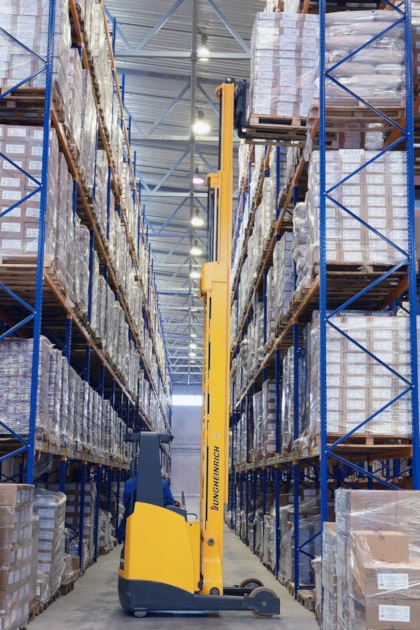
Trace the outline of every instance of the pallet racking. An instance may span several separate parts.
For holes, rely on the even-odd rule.
[[[292,493],[294,579],[288,586],[297,599],[300,590],[315,586],[300,583],[299,560],[302,555],[309,556],[308,547],[322,533],[319,529],[302,540],[300,536],[302,491],[306,487],[314,487],[319,491],[320,503],[319,523],[330,520],[329,508],[335,487],[380,487],[397,488],[408,481],[413,489],[419,489],[419,446],[416,259],[414,209],[414,116],[417,112],[419,95],[413,87],[411,3],[407,1],[397,6],[385,0],[376,7],[396,12],[397,18],[393,25],[404,25],[405,73],[406,100],[404,108],[374,107],[348,88],[343,88],[332,75],[325,61],[325,17],[327,12],[364,8],[320,1],[301,3],[300,13],[312,12],[320,14],[320,86],[319,107],[312,119],[309,131],[310,143],[320,151],[320,262],[311,285],[292,298],[288,314],[277,323],[275,339],[270,342],[267,335],[267,306],[266,283],[275,244],[285,232],[291,230],[293,209],[306,189],[306,158],[302,150],[286,186],[280,192],[279,171],[274,174],[277,190],[277,215],[270,232],[266,248],[261,251],[254,280],[248,284],[246,308],[239,318],[237,309],[238,289],[249,240],[260,201],[264,178],[270,176],[268,165],[270,152],[279,150],[279,144],[294,145],[297,137],[291,120],[289,137],[281,120],[277,139],[275,134],[276,120],[264,121],[248,128],[251,147],[237,203],[233,236],[234,255],[245,204],[249,204],[249,217],[239,256],[240,262],[232,282],[232,321],[237,323],[231,349],[232,377],[237,367],[235,362],[242,341],[259,303],[263,303],[264,323],[264,354],[254,371],[246,381],[231,378],[231,441],[229,475],[228,523],[255,552],[257,499],[262,507],[262,532],[267,514],[267,493],[273,492],[275,553],[273,571],[278,578],[280,571],[280,513],[282,489]],[[370,119],[384,122],[387,138],[383,148],[370,163],[397,147],[404,150],[407,158],[408,246],[401,263],[390,265],[370,265],[363,267],[326,263],[326,201],[334,202],[343,212],[352,213],[333,199],[331,191],[362,170],[363,166],[346,175],[332,188],[326,184],[325,171],[331,131],[341,131],[348,120],[356,120],[360,123]],[[373,420],[376,413],[359,422],[353,429],[335,436],[327,431],[327,396],[329,381],[327,345],[327,330],[334,326],[336,332],[405,384],[405,393],[385,401],[377,414],[391,407],[401,396],[411,397],[412,437],[407,439],[355,436],[355,432]],[[369,311],[400,308],[403,302],[409,319],[411,375],[403,377],[332,322],[333,315],[350,308]],[[299,357],[304,354],[303,329],[318,308],[320,312],[320,360],[318,366],[320,374],[320,440],[302,448],[299,438]],[[252,397],[268,379],[274,379],[276,390],[276,437],[275,454],[254,462],[249,455]],[[293,447],[288,453],[282,448],[280,396],[283,356],[293,347],[293,403]],[[255,147],[251,143],[262,143],[265,136],[266,144],[264,163],[253,202],[248,198]],[[330,106],[326,98],[326,84],[333,83],[355,98],[353,107]],[[241,440],[239,420],[243,414],[245,418],[246,461],[236,464],[234,457],[236,446]],[[383,30],[334,66],[346,61],[382,35]],[[357,219],[369,231],[378,234],[372,225]]]
[[[68,362],[103,400],[107,400],[129,430],[164,430],[171,433],[171,412],[169,404],[171,389],[157,300],[155,279],[141,205],[141,186],[137,182],[136,159],[130,148],[131,122],[124,114],[124,83],[120,86],[114,58],[115,33],[110,35],[103,1],[98,2],[112,71],[113,89],[118,105],[118,124],[122,129],[124,161],[127,165],[137,233],[133,235],[117,167],[117,160],[106,123],[100,87],[102,78],[91,54],[92,48],[80,8],[75,0],[68,1],[73,49],[77,49],[93,90],[98,129],[96,146],[106,152],[108,173],[107,194],[107,234],[103,234],[94,205],[95,192],[88,189],[78,160],[62,124],[63,116],[61,101],[53,80],[55,19],[57,0],[49,0],[47,56],[42,59],[4,29],[0,29],[2,38],[12,42],[18,50],[38,59],[41,68],[0,92],[0,120],[5,123],[38,125],[43,131],[42,176],[35,189],[24,200],[36,193],[40,194],[38,253],[32,258],[3,258],[0,265],[0,341],[14,337],[33,338],[30,414],[27,432],[18,432],[8,426],[7,417],[1,420],[0,455],[0,480],[26,483],[57,481],[61,491],[65,491],[66,479],[72,477],[81,483],[80,516],[80,534],[83,530],[85,482],[96,482],[97,494],[95,517],[94,559],[98,556],[100,488],[106,488],[107,508],[111,511],[112,484],[116,482],[116,511],[113,515],[117,526],[119,521],[120,483],[126,479],[129,467],[127,454],[116,458],[72,445],[64,446],[36,436],[36,423],[41,335],[47,337],[63,354]],[[82,313],[72,302],[51,261],[45,254],[45,235],[48,186],[50,129],[54,130],[73,181],[73,212],[89,230],[89,296],[87,313]],[[135,344],[143,377],[148,383],[162,423],[159,428],[143,406],[140,394],[140,381],[130,388],[126,373],[112,359],[91,325],[94,251],[98,255],[101,274],[112,291],[125,316],[130,341]],[[134,313],[127,298],[125,279],[120,277],[108,243],[112,195],[115,201],[116,220],[123,226],[132,267],[143,306],[142,313]],[[165,444],[161,452],[163,470],[170,473],[170,450]],[[45,76],[45,87],[27,87],[32,78]],[[145,328],[151,341],[152,355],[147,356]],[[2,154],[24,177],[27,172]],[[0,218],[5,217],[20,201],[1,212]],[[83,537],[79,535],[79,557],[83,555]],[[140,257],[140,246],[146,251],[146,259]],[[45,473],[45,460],[50,463]]]

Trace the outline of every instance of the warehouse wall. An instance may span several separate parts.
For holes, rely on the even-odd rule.
[[[200,451],[201,423],[201,406],[173,406],[172,425],[174,440],[172,444],[172,489],[174,496],[179,497],[182,491],[188,496],[199,497]],[[173,395],[188,395],[201,396],[201,385],[197,386],[174,386]]]

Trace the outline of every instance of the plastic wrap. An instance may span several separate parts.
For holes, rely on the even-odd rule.
[[[58,349],[53,349],[51,355],[50,363],[48,396],[49,404],[49,438],[52,443],[59,444],[60,428],[62,405],[62,394],[63,380],[62,376],[63,368],[63,359],[62,354]]]
[[[276,323],[282,324],[287,316],[289,311],[289,307],[294,288],[294,272],[291,253],[293,242],[293,234],[286,232],[276,244],[273,253],[273,263],[274,275],[273,279],[274,287],[274,292],[276,296],[276,302],[275,317]]]
[[[87,226],[81,225],[76,228],[75,237],[76,263],[77,274],[75,279],[76,281],[76,303],[81,313],[87,315],[88,309],[89,287],[89,250],[90,232]]]
[[[314,572],[315,580],[315,616],[320,626],[321,611],[322,607],[322,576],[321,557],[317,556],[311,561],[311,565]]]
[[[53,596],[60,586],[62,573],[64,568],[64,556],[65,540],[64,531],[65,525],[66,497],[63,493],[47,490],[37,489],[35,493],[34,508],[39,517],[38,567],[40,571],[49,576],[49,581],[48,598]]]
[[[291,452],[294,433],[294,349],[292,347],[288,349],[286,356],[283,361],[283,385],[282,389],[281,438],[282,449],[284,453]],[[306,407],[305,402],[307,389],[306,382],[307,375],[306,366],[306,359],[303,353],[299,351],[298,356],[298,366],[299,382],[298,386],[299,392],[299,408],[298,412],[299,416],[299,435],[302,435],[302,429],[305,423],[305,417]]]
[[[300,584],[314,584],[314,573],[310,558],[321,554],[321,541],[320,536],[316,536],[320,529],[319,502],[318,497],[314,496],[303,496],[300,502],[299,509],[299,544],[306,553],[298,553],[299,569],[299,580]],[[280,508],[280,557],[279,580],[285,585],[289,580],[294,581],[294,506],[291,504]]]
[[[0,421],[17,433],[23,435],[28,435],[31,404],[33,340],[7,338],[0,342],[0,379],[1,387],[0,410]],[[53,347],[46,338],[41,337],[39,361],[38,366],[38,384],[36,418],[36,434],[38,439],[48,439],[50,430],[48,407],[48,397],[50,362]],[[3,425],[1,432],[11,435]]]
[[[345,316],[332,317],[332,323],[347,334],[374,356],[371,356],[330,326],[327,329],[327,372],[328,376],[327,395],[327,433],[343,435],[354,429],[372,415],[376,414],[374,418],[357,430],[355,435],[378,435],[397,437],[411,437],[411,398],[409,394],[402,395],[399,399],[383,411],[377,414],[383,406],[405,391],[407,384],[376,360],[378,359],[405,378],[410,378],[410,363],[409,346],[410,342],[409,317],[396,317],[389,313],[367,313],[355,311]],[[320,421],[319,358],[320,349],[319,330],[319,312],[314,312],[310,338],[310,405],[308,431],[310,439],[319,435]]]
[[[262,462],[264,437],[263,424],[262,401],[262,392],[259,392],[253,395],[253,438],[248,440],[249,452],[247,461],[251,461],[255,464]]]
[[[352,212],[354,216],[348,214],[332,201],[326,200],[326,255],[327,263],[378,264],[395,264],[402,261],[408,248],[408,221],[405,152],[392,151],[376,159],[331,192],[330,196]],[[319,208],[320,190],[319,186],[320,160],[319,151],[314,151],[311,156],[308,173],[308,187],[307,204],[310,226],[308,259],[313,266],[319,263]],[[377,156],[378,152],[341,150],[326,152],[326,166],[327,170],[326,185],[331,187]],[[364,226],[360,221],[364,221],[392,243],[390,244],[372,230]]]
[[[262,387],[262,402],[263,424],[262,453],[263,458],[271,457],[275,455],[276,451],[276,385],[274,380],[264,380]]]
[[[30,126],[0,125],[0,140],[3,156],[0,160],[0,214],[16,204],[17,206],[5,214],[0,220],[0,254],[2,258],[21,256],[36,258],[38,251],[39,220],[40,206],[40,193],[33,194],[29,199],[25,199],[38,186],[41,179],[42,165],[43,128]],[[54,258],[56,242],[56,209],[58,190],[58,142],[55,130],[50,131],[50,167],[48,175],[48,184],[45,232],[45,253]],[[24,170],[25,173],[20,172],[14,165]]]
[[[263,552],[262,558],[264,565],[274,570],[276,564],[275,543],[275,510],[273,506],[269,513],[264,516],[264,529],[263,546],[262,544]]]
[[[114,545],[114,535],[115,531],[112,525],[111,521],[112,515],[105,510],[101,509],[99,511],[99,539],[98,544],[100,552],[109,553],[113,549]]]
[[[326,15],[326,63],[328,68],[336,64],[388,28],[385,35],[380,37],[331,71],[331,75],[345,87],[374,106],[405,105],[404,50],[404,25],[401,23],[390,29],[391,25],[400,20],[400,15],[395,11],[379,10],[365,11],[337,12]],[[326,105],[358,105],[356,99],[331,81],[326,81]],[[317,62],[316,71],[316,104],[318,99],[317,95],[319,67]]]
[[[85,182],[88,189],[91,193],[94,183],[97,124],[96,110],[92,86],[92,81],[89,71],[83,69],[82,74],[82,113],[81,126],[82,130],[81,135],[81,151],[80,160],[81,172],[84,176]]]
[[[304,118],[308,115],[313,89],[313,77],[319,20],[318,15],[277,13],[258,13],[254,25],[251,42],[251,68],[249,110],[249,115]]]
[[[108,182],[108,161],[106,151],[102,150],[98,150],[96,153],[96,165],[95,188],[95,194],[94,201],[95,211],[102,234],[107,238],[107,204]]]
[[[324,523],[322,538],[322,585],[324,590],[323,594],[322,615],[322,630],[338,630],[337,603],[337,540],[336,527],[335,523]]]
[[[29,3],[20,1],[0,0],[0,12],[2,16],[2,27],[11,37],[4,33],[0,35],[1,58],[2,62],[0,74],[0,87],[14,87],[35,73],[43,69],[42,59],[47,58],[48,38],[49,0],[34,0]],[[71,38],[68,7],[64,0],[56,3],[55,12],[53,62],[53,77],[54,83],[60,94],[64,105],[66,100],[67,53],[71,45]],[[23,85],[34,87],[45,87],[45,72],[42,72]],[[13,40],[19,40],[23,47]],[[26,50],[23,46],[32,51],[35,55]]]
[[[420,504],[420,494],[416,491],[404,491],[370,490],[366,491],[338,490],[336,494],[337,544],[337,592],[338,614],[343,630],[358,628],[380,628],[379,620],[387,621],[392,628],[417,628],[420,593],[420,541],[417,514]]]
[[[96,485],[92,483],[85,483],[85,490],[84,516],[83,533],[83,538],[86,545],[86,552],[84,555],[84,562],[88,564],[93,555],[94,514],[96,495]],[[66,523],[78,532],[80,528],[81,488],[80,483],[68,483],[66,486],[67,499],[66,510]],[[78,538],[76,538],[67,545],[67,552],[73,555],[78,555]]]
[[[68,66],[67,85],[68,101],[66,111],[66,123],[65,127],[72,151],[77,160],[80,153],[80,147],[82,128],[81,130],[82,102],[82,65],[78,48],[70,48],[68,54]]]
[[[298,293],[309,286],[313,278],[313,266],[311,257],[308,255],[310,250],[310,228],[308,204],[306,198],[304,202],[296,204],[293,214],[293,229],[294,239],[291,253],[294,263],[294,269],[296,274],[295,289]]]
[[[0,627],[8,630],[17,629],[28,624],[29,607],[34,598],[33,583],[31,576],[33,553],[32,543],[33,527],[33,485],[9,484],[1,484],[2,503],[0,510],[1,525],[0,530]]]

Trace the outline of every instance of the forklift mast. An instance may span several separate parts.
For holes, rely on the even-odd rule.
[[[200,514],[202,594],[223,595],[223,545],[224,511],[228,490],[228,445],[229,423],[230,331],[231,249],[232,227],[234,96],[234,80],[227,79],[216,91],[220,104],[219,171],[208,175],[207,182],[210,189],[212,208],[211,261],[203,265],[200,286],[200,296],[204,301],[203,374],[202,390],[203,397],[201,452]]]

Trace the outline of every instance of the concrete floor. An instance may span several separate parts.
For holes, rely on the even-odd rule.
[[[74,592],[60,598],[40,616],[30,623],[29,630],[124,630],[130,628],[144,628],[148,630],[181,630],[185,629],[232,630],[274,628],[288,630],[316,630],[318,626],[313,615],[296,602],[288,593],[261,564],[230,530],[226,529],[225,538],[225,584],[236,584],[246,577],[256,577],[263,581],[264,585],[277,592],[281,599],[281,617],[268,620],[258,620],[250,613],[225,613],[219,616],[188,617],[184,616],[152,616],[141,619],[136,619],[124,614],[119,605],[117,590],[117,572],[119,561],[120,547],[107,556],[101,556],[97,564],[90,568],[83,577],[76,582]]]

